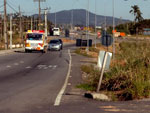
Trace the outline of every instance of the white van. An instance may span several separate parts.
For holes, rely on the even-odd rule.
[[[53,28],[53,35],[56,36],[60,36],[60,29],[58,28]]]
[[[47,51],[47,37],[45,37],[45,35],[44,31],[38,30],[28,30],[27,35],[26,33],[25,46],[25,52],[31,52],[37,50],[35,51],[40,51],[44,53]]]

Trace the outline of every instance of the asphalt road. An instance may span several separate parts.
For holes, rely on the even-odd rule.
[[[38,52],[29,53],[25,53],[21,51],[16,52],[5,55],[0,55],[0,113],[88,113],[144,113],[150,113],[150,99],[121,102],[106,102],[89,99],[83,97],[84,91],[75,87],[82,82],[82,78],[80,68],[81,65],[87,62],[83,62],[86,57],[81,56],[73,53],[74,45],[66,45],[62,51],[51,51],[45,54]],[[71,73],[69,77],[69,81],[67,85],[67,89],[65,91],[62,96],[61,102],[59,106],[54,106],[55,100],[61,89],[64,84],[68,71],[69,62],[69,58],[68,49],[71,49],[72,56],[72,60]]]
[[[43,54],[39,52],[28,53],[24,53],[24,51],[20,51],[6,55],[1,55],[0,58],[0,113],[29,113],[30,110],[39,108],[44,105],[51,106],[53,106],[56,98],[59,92],[63,85],[68,71],[69,60],[68,49],[69,45],[68,47],[66,47],[61,51],[51,51],[47,53]]]

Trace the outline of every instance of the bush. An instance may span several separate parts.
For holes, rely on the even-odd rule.
[[[148,97],[150,96],[150,50],[149,42],[144,42],[144,41],[139,43],[137,41],[136,43],[126,42],[120,43],[119,48],[119,52],[116,56],[116,60],[113,63],[111,68],[109,72],[104,73],[104,77],[102,83],[101,89],[104,90],[112,91],[117,92],[116,94],[120,100],[127,100],[143,98]],[[88,75],[89,84],[94,87],[97,87],[98,81],[100,74],[101,73],[94,68],[95,67],[90,66],[88,67],[84,66],[84,69],[82,66],[82,71],[86,72]]]

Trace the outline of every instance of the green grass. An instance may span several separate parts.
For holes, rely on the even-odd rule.
[[[78,88],[88,91],[94,91],[95,89],[96,88],[88,84],[80,84],[75,87]]]
[[[88,55],[86,51],[84,51],[80,48],[76,49],[74,52],[77,54],[88,57],[93,57],[89,55]]]
[[[102,83],[101,90],[113,91],[114,92],[120,92],[115,94],[117,96],[119,100],[130,100],[135,99],[146,98],[150,96],[150,46],[150,42],[140,42],[132,43],[124,42],[119,44],[119,52],[120,53],[116,54],[116,60],[113,65],[110,69],[109,72],[104,73],[104,77]],[[84,65],[86,66],[81,66],[81,70],[86,73],[87,73],[88,76],[86,82],[89,85],[96,88],[98,83],[99,75],[100,77],[100,72],[92,66],[90,66]]]

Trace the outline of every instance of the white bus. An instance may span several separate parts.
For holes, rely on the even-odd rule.
[[[56,36],[60,36],[60,29],[58,28],[53,28],[53,35]]]

